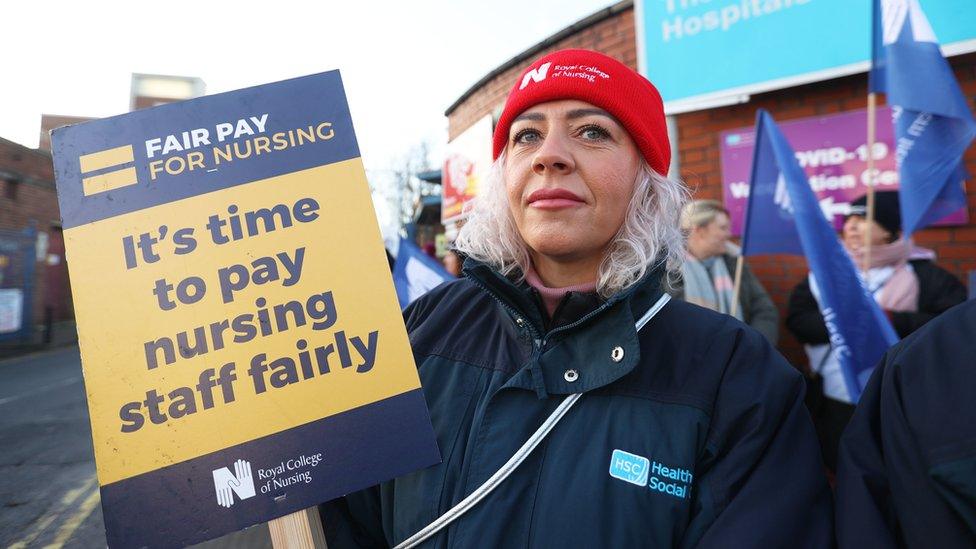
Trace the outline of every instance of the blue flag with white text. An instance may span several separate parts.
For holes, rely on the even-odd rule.
[[[851,400],[857,402],[875,366],[885,352],[898,338],[886,317],[863,283],[851,258],[842,247],[833,228],[827,219],[792,149],[768,112],[759,109],[755,133],[756,139],[749,199],[743,236],[743,256],[776,253],[805,255],[819,287],[819,306],[827,327],[831,345],[839,361]]]
[[[405,308],[413,301],[432,289],[449,280],[454,280],[453,276],[436,260],[426,254],[410,240],[401,239],[393,268],[393,279],[401,309]]]
[[[760,110],[757,118],[755,143],[753,153],[749,190],[742,236],[742,256],[769,254],[781,254],[804,255],[791,203],[791,199],[779,167],[775,160],[775,154],[771,140],[760,133],[764,111]]]
[[[934,33],[917,0],[873,0],[872,65],[869,77],[870,92],[886,93],[888,103],[891,107],[896,140],[896,157],[900,178],[900,200],[903,232],[906,236],[965,206],[966,198],[962,183],[967,175],[962,164],[963,154],[976,135],[976,123],[951,69],[941,52]]]

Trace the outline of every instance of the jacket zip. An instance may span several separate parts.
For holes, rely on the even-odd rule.
[[[572,323],[554,329],[540,338],[532,323],[526,319],[524,315],[512,307],[505,303],[478,278],[470,275],[468,278],[489,295],[495,301],[499,304],[516,319],[521,319],[528,325],[530,333],[533,338],[535,350],[539,354],[544,351],[547,343],[552,340],[553,336],[572,329],[580,325],[615,304],[621,302],[630,297],[629,295],[616,300],[608,300],[592,311]]]
[[[467,277],[486,293],[515,319],[516,325],[519,329],[518,320],[522,320],[528,329],[533,340],[534,350],[540,350],[544,346],[546,337],[540,338],[532,322],[524,317],[526,316],[507,304],[498,297],[480,280],[473,276]]]

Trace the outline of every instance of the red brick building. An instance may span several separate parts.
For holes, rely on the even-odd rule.
[[[93,120],[91,117],[84,117],[60,115],[42,114],[38,150],[51,152],[51,141],[50,132],[55,129],[64,126],[77,124]]]
[[[49,333],[47,329],[50,324],[73,319],[73,315],[64,252],[64,246],[51,157],[49,152],[31,149],[10,141],[0,138],[0,238],[5,244],[2,262],[4,268],[0,288],[24,290],[30,304],[23,320],[29,325],[25,333],[27,341],[18,339],[17,343],[36,342]]]
[[[34,150],[0,138],[0,346],[30,344],[50,341],[52,337],[62,333],[66,338],[74,338],[75,329],[55,330],[59,323],[74,319],[51,153],[50,131],[61,126],[85,122],[93,118],[61,115],[42,115],[38,150]],[[205,85],[199,78],[179,76],[132,74],[130,110],[149,107],[204,95]],[[21,314],[14,313],[16,300],[24,301],[25,305]],[[23,326],[21,330],[11,331],[11,323]]]
[[[679,176],[689,185],[694,197],[723,200],[719,150],[719,135],[722,131],[753,125],[757,108],[768,109],[779,122],[866,108],[867,75],[859,74],[750,96],[747,103],[675,115],[679,138],[672,145],[680,163]],[[450,141],[486,114],[498,116],[511,85],[530,62],[548,52],[566,48],[585,48],[607,53],[637,70],[638,66],[634,3],[628,0],[595,13],[534,46],[489,73],[456,101],[446,112]],[[969,271],[976,269],[976,181],[972,179],[966,182],[970,225],[925,229],[915,234],[917,244],[934,249],[940,265],[965,281]],[[772,296],[783,319],[790,290],[808,273],[805,259],[791,256],[762,256],[749,258],[748,262]],[[976,52],[953,57],[949,60],[972,110],[976,93]],[[781,326],[780,350],[795,364],[805,364],[806,359],[800,345],[785,328]],[[964,160],[969,173],[976,174],[976,147],[971,147]]]

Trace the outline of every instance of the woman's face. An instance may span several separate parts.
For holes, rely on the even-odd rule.
[[[857,251],[864,247],[867,223],[864,217],[854,215],[847,218],[844,224],[842,232],[842,240],[845,247],[851,251]],[[872,220],[870,239],[872,247],[878,246],[888,243],[892,241],[892,234]]]
[[[600,262],[607,246],[622,224],[633,193],[640,157],[639,150],[625,129],[608,113],[588,103],[576,100],[561,100],[536,105],[523,112],[511,125],[504,169],[509,205],[519,232],[537,263],[536,253],[559,262]]]
[[[731,235],[729,216],[719,211],[709,223],[695,228],[689,238],[689,246],[694,254],[702,259],[723,254],[727,252],[727,243]]]
[[[454,276],[459,276],[462,268],[462,263],[459,256],[451,250],[443,257],[443,263],[446,270]]]

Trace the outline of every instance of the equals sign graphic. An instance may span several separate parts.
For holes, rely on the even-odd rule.
[[[79,160],[81,172],[83,177],[82,181],[83,195],[87,196],[132,185],[137,183],[137,173],[135,167],[131,165],[134,161],[133,149],[131,145],[122,146],[81,156]]]

